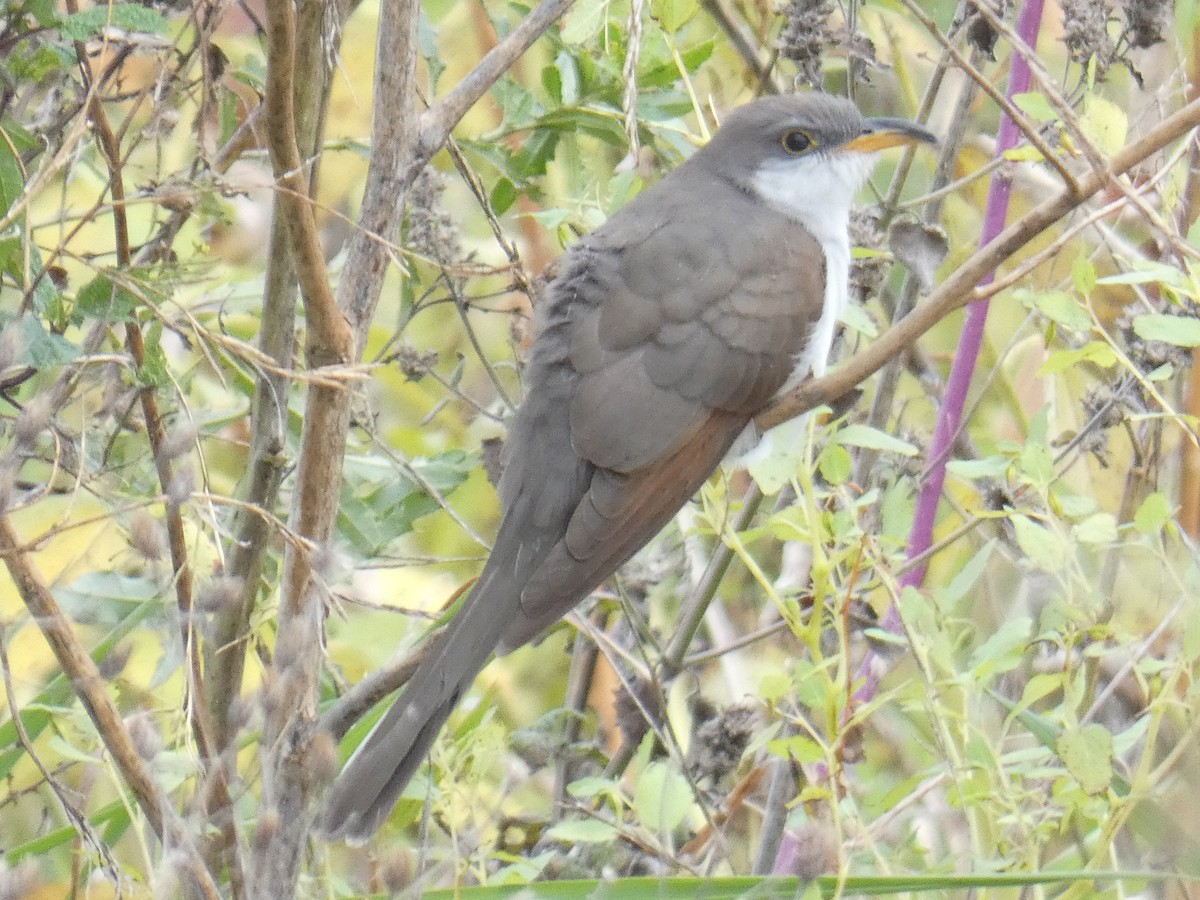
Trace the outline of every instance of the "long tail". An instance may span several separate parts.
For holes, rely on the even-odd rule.
[[[506,554],[492,554],[498,565],[489,564],[461,609],[418,668],[400,696],[347,763],[328,795],[320,827],[328,839],[345,838],[352,843],[365,841],[378,829],[427,755],[432,744],[455,706],[485,665],[507,627],[517,613],[520,592],[525,581],[521,566],[504,566],[508,571],[498,571]]]

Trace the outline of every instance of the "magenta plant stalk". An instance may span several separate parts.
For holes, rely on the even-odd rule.
[[[912,560],[926,552],[931,545],[937,510],[944,485],[946,464],[956,436],[961,426],[967,396],[982,344],[989,305],[985,299],[968,306],[935,428],[924,479],[919,492],[907,546],[907,559]],[[1011,179],[1002,166],[991,181],[980,237],[980,247],[986,246],[1004,229],[1011,191]],[[1036,47],[1043,11],[1043,0],[1026,0],[1018,13],[1015,30],[1029,47]],[[784,832],[773,866],[773,875],[794,874],[804,850],[793,831]],[[1032,71],[1026,58],[1014,49],[1006,95],[1008,99],[1029,91]],[[859,672],[863,685],[855,694],[856,701],[863,702],[875,695],[879,677],[874,653],[870,651]],[[1020,130],[1007,114],[1002,113],[995,152],[998,158],[1017,145]],[[900,588],[921,586],[928,566],[924,562],[907,570],[899,580]],[[901,622],[896,604],[891,603],[880,624],[890,631],[899,633]],[[979,281],[983,287],[992,281],[994,272]]]
[[[944,484],[946,464],[954,441],[962,424],[963,411],[983,340],[989,302],[985,300],[969,305],[945,390],[930,449],[925,478],[919,493],[907,547],[907,559],[912,560],[926,552],[931,545],[936,515]],[[1007,217],[1011,188],[1011,179],[1002,166],[991,181],[980,237],[980,247],[986,246],[1003,230]],[[1019,11],[1015,31],[1031,47],[1035,48],[1043,10],[1043,0],[1027,0]],[[1029,90],[1031,78],[1029,62],[1022,54],[1014,52],[1006,95],[1010,99]],[[1020,130],[1007,114],[1002,114],[995,153],[999,158],[1017,145]],[[911,567],[899,580],[900,588],[922,585],[926,573],[927,562]],[[884,624],[893,631],[900,624],[894,605],[889,611]],[[980,281],[981,287],[990,283],[994,276],[993,272]]]

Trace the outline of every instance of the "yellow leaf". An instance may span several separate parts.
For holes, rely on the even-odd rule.
[[[1126,113],[1114,103],[1102,97],[1092,94],[1085,99],[1080,125],[1084,135],[1104,154],[1109,157],[1125,145],[1128,130],[1128,121]]]

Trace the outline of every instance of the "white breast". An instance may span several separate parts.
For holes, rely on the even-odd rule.
[[[811,156],[767,161],[754,176],[751,186],[763,200],[804,226],[818,241],[825,255],[826,279],[823,311],[805,347],[797,354],[795,368],[781,392],[786,391],[810,375],[820,376],[826,369],[838,317],[848,301],[850,250],[848,231],[850,206],[875,164],[878,155],[849,152],[825,156]]]

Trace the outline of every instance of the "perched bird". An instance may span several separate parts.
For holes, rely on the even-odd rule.
[[[512,652],[554,624],[652,538],[708,478],[758,411],[786,387],[824,370],[839,312],[847,300],[850,257],[848,212],[882,148],[935,138],[906,119],[865,118],[851,102],[822,94],[765,97],[734,110],[708,144],[569,250],[537,311],[539,322],[525,373],[526,395],[510,426],[499,490],[503,512],[497,540],[477,584],[396,701],[359,748],[331,789],[321,824],[326,836],[366,840],[383,822],[450,714],[492,654]]]

